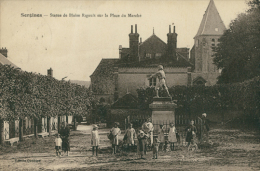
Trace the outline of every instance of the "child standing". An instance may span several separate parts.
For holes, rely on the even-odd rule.
[[[141,130],[140,130],[137,139],[138,137],[138,150],[140,154],[142,160],[143,159],[144,159],[143,157],[145,153],[146,148],[147,138],[146,134]]]
[[[160,128],[158,132],[158,139],[160,142],[160,148],[163,149],[163,147],[165,144],[165,139],[164,132],[165,134],[164,127],[163,125],[160,125]]]
[[[172,151],[174,151],[174,143],[176,143],[177,142],[176,133],[177,132],[175,127],[174,123],[170,123],[170,127],[168,136],[168,140],[170,144],[171,150]]]
[[[131,123],[129,123],[128,128],[125,133],[124,139],[126,142],[128,151],[131,151],[132,147],[134,146],[134,140],[136,136],[135,129],[131,127],[134,125]],[[130,148],[131,146],[131,149]]]
[[[99,140],[100,140],[98,131],[98,127],[97,125],[93,125],[93,129],[91,133],[91,142],[93,155],[94,157],[94,152],[96,147],[96,156],[98,156],[98,152]]]
[[[121,131],[119,127],[119,123],[117,122],[115,122],[115,126],[109,131],[111,132],[113,136],[112,143],[113,153],[116,154],[118,145],[119,145],[119,138],[118,138],[121,133]]]
[[[62,139],[60,138],[60,134],[57,134],[56,139],[55,137],[55,142],[56,156],[60,156],[61,154],[60,150],[62,146]]]
[[[193,119],[190,123],[190,124],[185,130],[187,131],[186,142],[188,142],[188,147],[190,144],[192,139],[193,140],[194,140],[196,136],[197,130],[195,126],[194,127],[194,122]]]
[[[157,159],[158,155],[159,148],[160,142],[157,137],[156,139],[155,137],[155,140],[153,144],[153,159]]]

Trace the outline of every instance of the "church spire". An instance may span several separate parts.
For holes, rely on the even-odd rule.
[[[226,28],[219,14],[215,5],[214,0],[210,0],[209,4],[206,10],[202,20],[198,31],[195,37],[202,35],[223,35],[224,31]]]

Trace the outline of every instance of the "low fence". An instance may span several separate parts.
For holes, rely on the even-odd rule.
[[[171,123],[175,123],[176,126],[189,125],[191,120],[195,121],[194,122],[194,125],[196,125],[200,123],[200,119],[198,117],[194,119],[191,119],[191,117],[187,115],[183,115],[177,114],[176,113],[175,118],[171,119],[173,120],[157,121],[152,121],[153,125],[156,130],[160,128],[158,127],[161,125],[165,125],[163,126],[167,128],[165,129],[169,129],[170,122]],[[151,118],[151,116],[149,115],[130,115],[125,118],[125,125],[126,127],[128,123],[132,123],[134,128],[138,128],[142,126],[142,125],[145,121],[147,118]]]

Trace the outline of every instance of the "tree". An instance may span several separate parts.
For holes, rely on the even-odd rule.
[[[222,72],[218,79],[218,83],[227,83],[242,82],[246,80],[260,75],[260,5],[259,0],[254,0],[249,2],[250,9],[245,13],[239,14],[237,18],[230,23],[230,28],[226,30],[222,37],[220,38],[220,42],[218,46],[213,50],[215,51],[214,58],[214,62],[220,70],[222,68]]]
[[[79,116],[86,115],[91,107],[91,102],[93,99],[92,95],[88,89],[82,86],[76,85],[69,82],[61,81],[55,79],[51,77],[41,75],[29,72],[25,72],[15,68],[8,65],[0,65],[0,87],[1,85],[0,94],[0,142],[3,142],[3,121],[13,121],[18,119],[20,120],[19,129],[19,136],[22,141],[23,133],[23,121],[25,118],[30,119],[34,119],[35,126],[34,129],[35,136],[37,137],[37,126],[41,126],[36,123],[41,123],[40,119],[43,117],[48,117],[48,127],[49,133],[51,129],[50,120],[51,117],[66,115],[75,115]]]

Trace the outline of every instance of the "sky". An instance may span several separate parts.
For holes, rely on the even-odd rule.
[[[177,48],[184,47],[192,48],[194,41],[193,39],[197,32],[203,16],[210,0],[175,0],[159,1],[155,0],[131,1],[112,1],[68,0],[64,1],[58,0],[54,1],[46,0],[0,0],[1,4],[0,15],[0,46],[8,48],[8,59],[23,70],[47,75],[47,69],[52,68],[54,77],[59,80],[67,76],[66,80],[78,80],[89,81],[91,75],[98,65],[102,58],[119,58],[119,45],[125,47],[129,47],[129,37],[128,35],[131,31],[131,25],[137,24],[137,30],[143,42],[153,34],[153,27],[155,35],[167,43],[167,34],[169,30],[169,25],[175,26],[178,35],[177,42]],[[236,18],[239,13],[245,12],[248,7],[245,0],[214,0],[215,4],[222,19],[227,29],[230,22]],[[26,14],[41,14],[43,17],[22,17],[21,13]],[[70,17],[69,13],[81,15],[79,17]],[[128,14],[136,15],[137,14],[142,17],[128,17]],[[53,17],[53,15],[60,15],[63,17]],[[86,17],[86,15],[92,15],[92,17]],[[67,17],[62,16],[67,13]],[[98,14],[103,15],[98,18]],[[127,17],[122,17],[123,13]],[[114,17],[117,15],[121,17]]]

